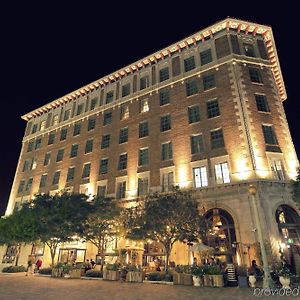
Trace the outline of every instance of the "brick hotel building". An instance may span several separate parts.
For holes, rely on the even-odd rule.
[[[252,259],[259,259],[253,212],[248,190],[250,183],[256,187],[261,226],[271,254],[278,256],[280,251],[284,251],[293,264],[299,264],[300,223],[298,210],[292,200],[288,181],[296,176],[298,162],[282,103],[287,98],[272,30],[267,26],[245,21],[227,18],[130,65],[22,116],[27,123],[20,156],[7,208],[6,215],[38,193],[54,193],[64,190],[71,192],[112,196],[127,205],[154,191],[166,192],[174,185],[193,190],[193,196],[200,201],[205,216],[213,222],[215,230],[205,243],[215,248],[215,255],[221,259],[231,255],[235,262],[249,264]],[[58,260],[68,261],[73,254],[78,261],[96,256],[96,249],[83,241],[60,245]],[[21,246],[18,264],[26,264],[28,254],[44,255],[44,261],[49,261],[49,252],[41,245]],[[159,244],[146,243],[133,246],[144,255],[144,261],[149,261],[153,255],[165,255]],[[177,243],[170,258],[180,264],[187,264],[190,258],[188,246]],[[3,266],[14,262],[15,245],[2,247]],[[120,239],[107,249],[107,254],[111,254],[114,248],[131,247],[132,242]]]

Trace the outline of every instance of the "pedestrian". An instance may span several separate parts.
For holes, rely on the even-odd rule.
[[[91,267],[93,270],[95,268],[96,262],[92,259],[90,259]]]
[[[39,257],[35,263],[35,273],[38,273],[42,265],[42,259]]]
[[[89,260],[88,258],[86,261],[84,271],[85,269],[85,273],[92,268],[91,265],[90,261]]]
[[[192,266],[195,267],[198,265],[197,258],[195,257],[194,256]]]
[[[28,257],[27,268],[26,274],[25,276],[31,275],[33,274],[34,260],[35,262],[34,257],[33,255],[29,255]]]

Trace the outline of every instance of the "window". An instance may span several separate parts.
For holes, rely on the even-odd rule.
[[[90,118],[88,121],[88,131],[90,131],[94,129],[95,129],[96,122],[96,118]]]
[[[162,82],[169,79],[169,68],[167,67],[163,68],[159,71],[159,78],[160,82]]]
[[[162,144],[162,156],[161,156],[163,161],[166,160],[172,159],[173,157],[172,144],[173,143],[170,142]]]
[[[222,129],[218,129],[218,130],[211,131],[211,148],[214,149],[221,148],[225,146],[224,141],[223,135],[223,131]]]
[[[76,136],[80,134],[81,128],[81,123],[76,123],[74,126],[73,136]]]
[[[93,139],[88,140],[86,141],[85,150],[85,154],[90,153],[92,152],[93,148]]]
[[[122,128],[120,131],[119,140],[119,144],[120,144],[124,143],[128,141],[128,128]]]
[[[112,112],[105,112],[104,115],[103,121],[103,125],[111,124],[112,122]]]
[[[161,96],[159,96],[160,100],[160,106],[166,105],[166,104],[170,103],[170,90],[168,89],[163,89],[165,90],[161,90],[159,95]]]
[[[143,148],[145,149],[140,149],[139,152],[139,163],[138,161],[139,166],[143,166],[148,164],[149,162],[149,149],[147,148]]]
[[[43,131],[45,130],[46,126],[46,120],[43,120],[40,125],[40,130]]]
[[[29,141],[28,143],[27,152],[31,152],[33,149],[34,142],[33,141]]]
[[[75,172],[75,167],[69,167],[68,169],[67,178],[67,182],[70,182],[74,180]]]
[[[44,161],[43,165],[46,166],[48,166],[50,164],[51,154],[50,152],[49,152],[45,154]]]
[[[255,68],[249,67],[249,71],[250,79],[252,83],[263,83],[262,80],[261,74],[259,69]]]
[[[41,146],[41,142],[42,142],[41,138],[37,138],[39,139],[36,139],[35,144],[35,150],[39,149]]]
[[[108,158],[104,158],[100,160],[99,174],[106,174],[108,171]]]
[[[67,134],[67,130],[68,132],[67,128],[64,128],[61,130],[60,141],[66,140]]]
[[[130,94],[130,83],[123,85],[122,88],[122,97],[124,97]]]
[[[207,49],[209,50],[206,50],[202,52],[200,52],[200,57],[201,65],[204,65],[209,63],[212,62],[212,54],[211,49]]]
[[[163,132],[171,129],[171,116],[169,115],[165,115],[167,116],[162,116],[160,119],[160,131]]]
[[[271,125],[262,125],[262,127],[265,143],[271,145],[278,145],[278,143],[273,126]]]
[[[245,55],[249,57],[256,57],[255,55],[254,46],[253,44],[245,43],[243,43]]]
[[[91,99],[90,108],[90,110],[94,110],[97,104],[97,102],[98,98],[96,97],[95,97]]]
[[[278,180],[285,180],[284,171],[281,160],[274,160],[273,159],[271,168],[275,179]]]
[[[143,177],[145,178],[138,178],[138,196],[143,196],[148,194],[149,188],[148,177]]]
[[[120,120],[124,120],[129,118],[129,106],[125,103],[121,105],[120,108]]]
[[[51,132],[49,135],[48,140],[48,145],[50,145],[54,143],[55,139],[55,132]]]
[[[106,96],[106,104],[108,104],[112,102],[113,102],[113,100],[114,96],[113,91],[111,91],[107,93]]]
[[[70,157],[72,158],[77,156],[78,150],[78,146],[79,148],[78,144],[73,144],[71,148]]]
[[[106,185],[101,185],[97,187],[97,196],[100,197],[105,197],[106,195]]]
[[[57,153],[56,162],[59,162],[63,160],[64,153],[64,149],[59,149]]]
[[[44,188],[46,185],[47,178],[47,174],[44,174],[41,176],[39,188]]]
[[[33,158],[31,164],[31,170],[32,170],[36,169],[37,163],[35,158]]]
[[[52,124],[53,126],[57,125],[59,121],[59,117],[57,113],[56,115],[54,115]]]
[[[146,98],[142,99],[141,98],[139,102],[140,106],[139,104],[139,109],[140,113],[148,112],[149,110],[149,108],[148,99]]]
[[[204,151],[204,147],[203,138],[202,134],[198,134],[200,135],[195,135],[191,136],[190,140],[191,142],[191,153],[193,154],[200,153]]]
[[[190,80],[186,82],[186,93],[187,97],[198,93],[198,88],[197,84],[196,79],[192,79],[194,80]]]
[[[213,74],[209,75],[203,76],[203,83],[204,91],[215,87],[216,85],[215,78]]]
[[[72,110],[69,109],[64,112],[64,116],[63,121],[64,121],[68,120],[70,116],[70,111]]]
[[[127,169],[127,153],[123,154],[121,154],[119,158],[119,163],[118,168],[119,170],[123,170]]]
[[[270,112],[270,110],[268,104],[267,99],[265,95],[256,94],[255,97],[257,107],[258,111],[265,112]]]
[[[79,115],[83,112],[84,108],[84,104],[82,103],[80,104],[78,104],[77,109],[76,115],[78,116]]]
[[[145,121],[139,124],[139,138],[145,137],[149,135],[148,123],[149,122]]]
[[[56,171],[54,174],[52,182],[52,185],[57,185],[59,182],[61,172],[60,171]]]
[[[140,90],[142,90],[148,87],[149,85],[149,76],[147,75],[140,78]]]
[[[193,106],[188,108],[188,117],[190,125],[192,123],[199,122],[200,120],[200,109],[198,105],[197,106]]]
[[[34,124],[32,127],[32,131],[31,132],[32,134],[36,132],[37,132],[38,126],[38,124]]]
[[[25,180],[21,180],[19,183],[18,189],[18,193],[19,193],[23,192],[25,184]]]
[[[110,143],[110,134],[107,134],[102,136],[101,149],[104,149],[109,147]]]
[[[90,174],[91,163],[85,163],[83,167],[82,178],[87,178],[91,175]]]
[[[218,104],[218,100],[216,99],[212,100],[211,100],[206,103],[207,107],[207,115],[208,119],[216,117],[220,115],[219,105]]]
[[[23,170],[21,171],[25,172],[29,170],[30,168],[30,160],[27,159],[24,161]]]
[[[167,192],[172,190],[174,185],[174,173],[172,172],[167,172],[169,173],[164,173],[162,176],[162,190],[163,192]]]
[[[197,168],[193,168],[193,171],[194,185],[196,188],[208,186],[208,181],[206,167],[195,167]]]
[[[185,72],[187,72],[194,69],[196,67],[195,63],[195,59],[194,56],[192,56],[186,59],[184,59],[184,68]]]
[[[125,198],[126,194],[126,181],[120,181],[122,182],[117,182],[117,190],[116,197],[117,199],[121,199]]]
[[[227,161],[223,163],[217,164],[215,166],[215,173],[216,183],[218,184],[229,183],[230,181],[229,170]]]
[[[32,177],[28,179],[25,189],[25,191],[30,191],[31,187],[32,187],[33,179]]]

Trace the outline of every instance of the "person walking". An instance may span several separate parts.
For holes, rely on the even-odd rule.
[[[33,269],[34,271],[33,267],[35,260],[33,255],[29,255],[28,257],[27,268],[26,275],[24,276],[33,275]]]
[[[35,263],[35,273],[38,273],[42,265],[42,259],[39,257]]]

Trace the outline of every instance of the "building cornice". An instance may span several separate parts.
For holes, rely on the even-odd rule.
[[[285,87],[282,75],[273,35],[272,28],[268,26],[231,18],[227,18],[198,32],[157,52],[131,64],[89,84],[49,103],[22,116],[22,119],[28,121],[33,118],[48,112],[50,110],[75,100],[109,84],[117,81],[124,77],[132,74],[147,66],[156,64],[160,61],[171,56],[175,53],[179,52],[202,41],[203,42],[208,38],[212,38],[214,35],[223,30],[236,30],[239,34],[242,30],[245,34],[261,35],[265,42],[269,58],[271,63],[274,76],[278,90],[279,97],[283,102],[287,97]]]

